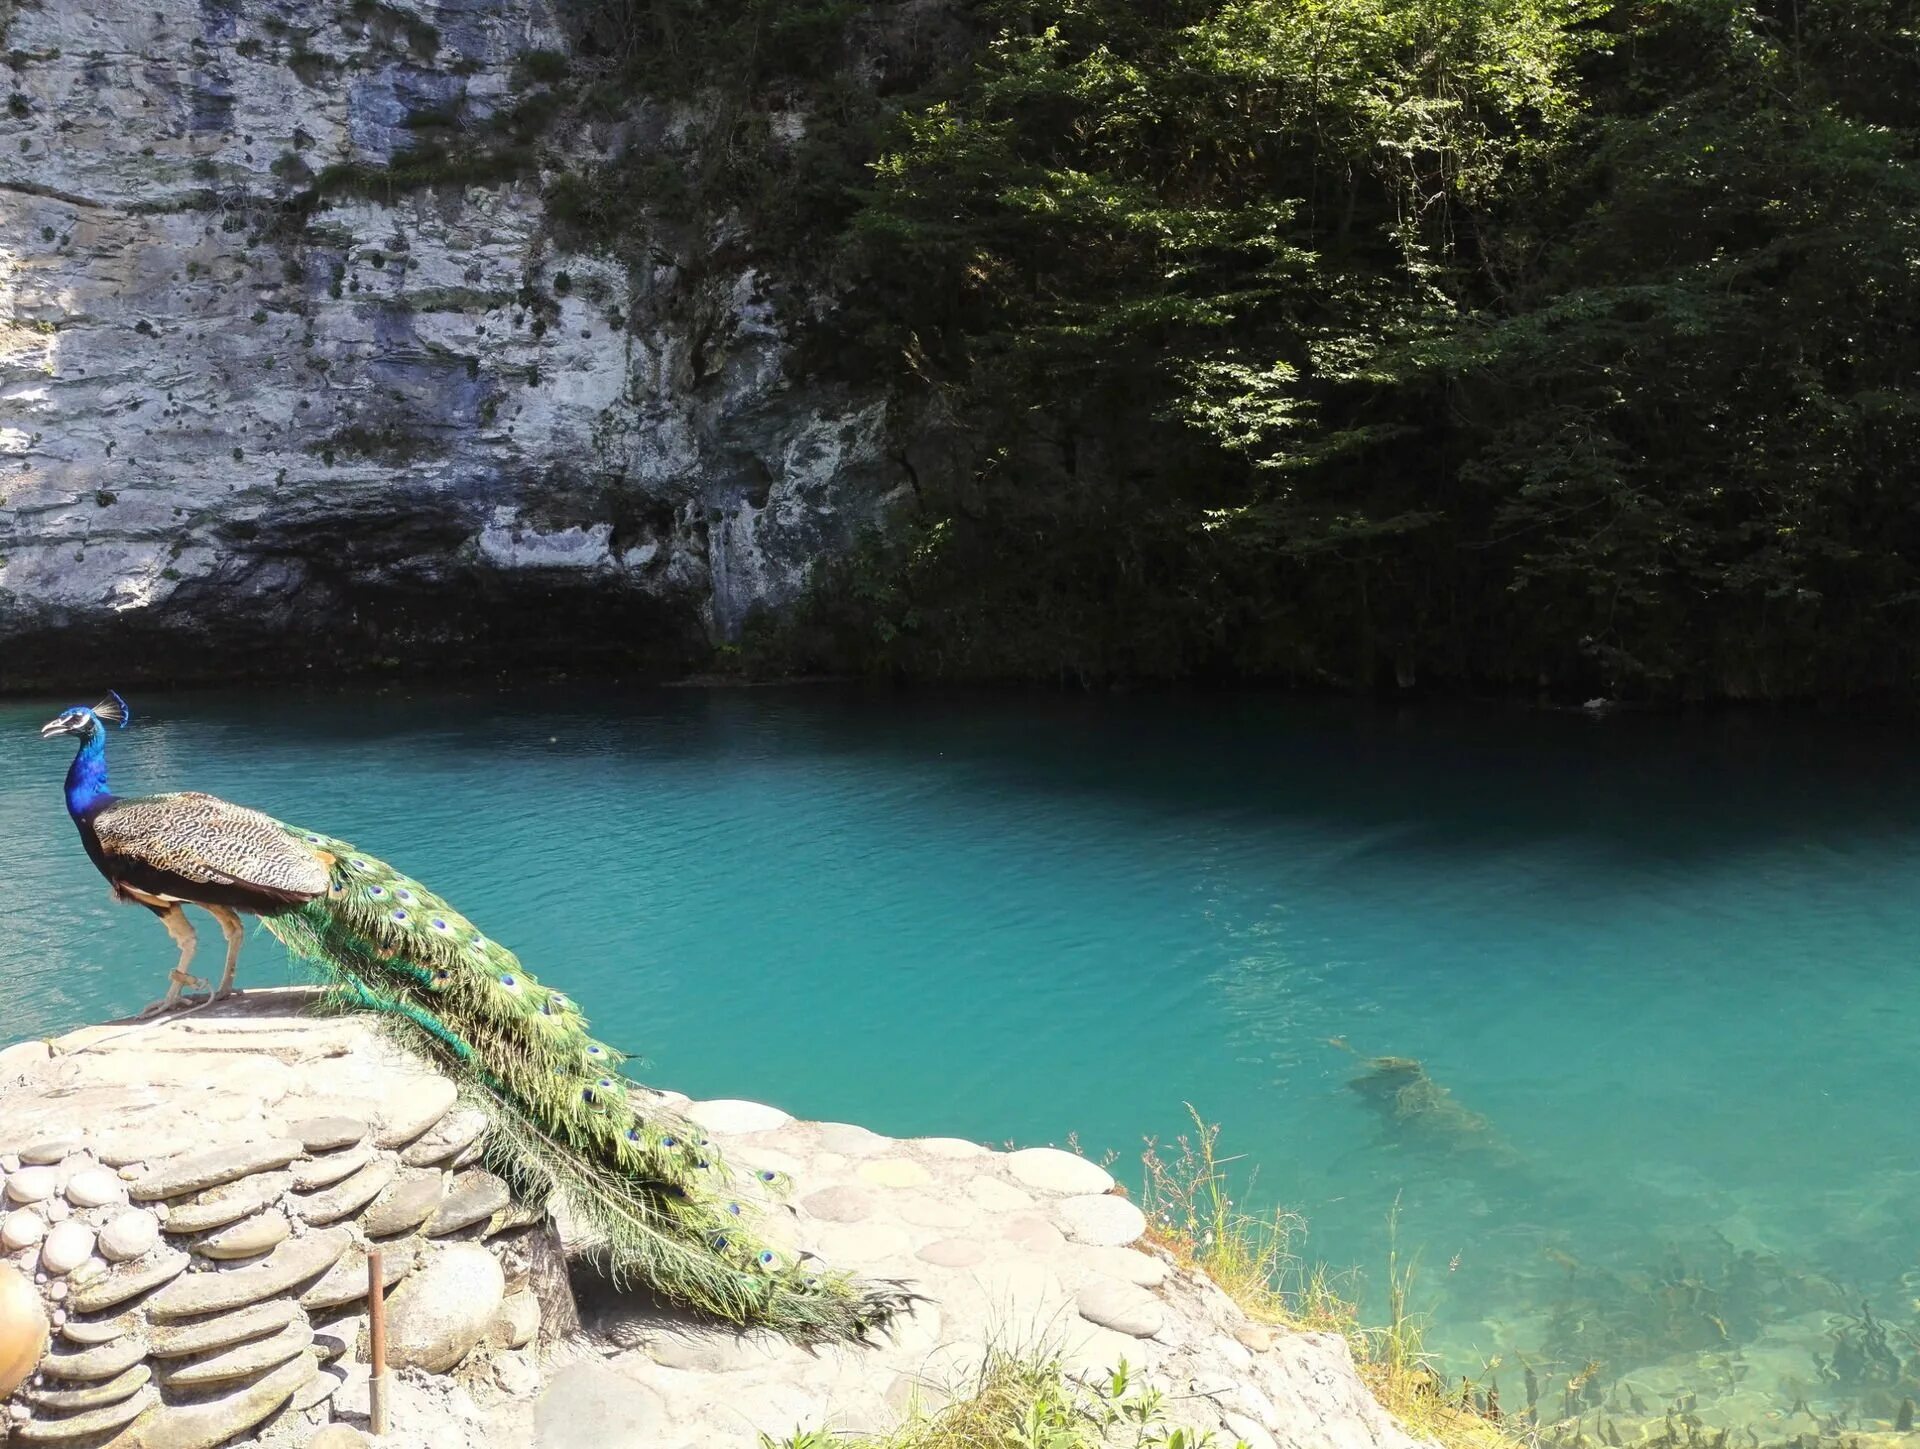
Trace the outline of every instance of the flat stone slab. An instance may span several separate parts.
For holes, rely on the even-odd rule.
[[[208,1313],[230,1311],[285,1292],[331,1268],[348,1248],[351,1239],[344,1229],[329,1229],[285,1242],[261,1262],[244,1268],[184,1275],[157,1294],[149,1304],[149,1312],[156,1322],[172,1321]]]
[[[991,1149],[969,1140],[947,1137],[931,1137],[910,1140],[908,1145],[930,1156],[951,1160],[961,1160],[991,1155]]]
[[[174,1158],[152,1165],[144,1175],[128,1185],[131,1197],[141,1201],[171,1198],[232,1182],[255,1174],[282,1168],[301,1156],[304,1150],[297,1140],[280,1137]]]
[[[1033,1148],[1011,1152],[1005,1159],[1005,1164],[1014,1178],[1027,1187],[1045,1192],[1064,1195],[1108,1194],[1114,1186],[1113,1178],[1104,1169],[1076,1154],[1053,1148]]]
[[[364,1143],[346,1151],[328,1153],[294,1165],[291,1171],[293,1188],[298,1191],[314,1191],[331,1186],[359,1171],[373,1160],[374,1149],[370,1143]]]
[[[304,1119],[288,1124],[287,1135],[299,1141],[307,1153],[321,1153],[356,1146],[367,1137],[371,1129],[366,1121],[350,1116],[324,1116]]]
[[[398,1169],[394,1159],[382,1157],[374,1160],[337,1185],[321,1193],[296,1197],[291,1207],[295,1215],[314,1225],[330,1224],[355,1214],[380,1194],[392,1181]]]
[[[775,1107],[739,1099],[716,1099],[691,1103],[684,1111],[685,1117],[710,1131],[736,1135],[742,1135],[779,1129],[794,1121],[791,1115]]]
[[[188,1254],[161,1247],[144,1258],[118,1266],[76,1288],[70,1296],[70,1307],[74,1312],[89,1313],[116,1306],[169,1283],[183,1273],[189,1262]]]
[[[414,1141],[440,1121],[453,1107],[459,1095],[454,1083],[443,1075],[421,1076],[404,1094],[400,1094],[384,1117],[375,1138],[377,1146],[388,1149],[398,1148]]]
[[[311,1312],[318,1312],[365,1300],[368,1295],[367,1253],[356,1246],[347,1253],[317,1281],[299,1296],[300,1306]],[[417,1241],[407,1240],[385,1248],[382,1253],[382,1289],[391,1288],[414,1269],[419,1260],[421,1248]]]
[[[973,1178],[966,1183],[965,1192],[968,1198],[991,1212],[1005,1212],[1031,1209],[1034,1205],[1033,1196],[1012,1185],[996,1178],[982,1176]]]
[[[278,1298],[213,1318],[175,1325],[155,1325],[149,1333],[149,1353],[155,1358],[172,1358],[212,1352],[280,1331],[299,1316],[300,1310],[292,1300]]]
[[[450,1113],[418,1140],[405,1148],[400,1156],[403,1164],[412,1167],[422,1167],[440,1164],[460,1153],[475,1143],[488,1126],[486,1114],[478,1109],[466,1108]]]
[[[1170,1270],[1164,1259],[1129,1247],[1089,1246],[1076,1249],[1076,1259],[1086,1264],[1090,1270],[1144,1287],[1154,1287],[1166,1281]]]
[[[147,1346],[143,1338],[136,1335],[130,1335],[75,1353],[52,1353],[40,1362],[39,1372],[49,1378],[88,1381],[112,1379],[127,1371],[146,1356]]]
[[[168,1203],[163,1229],[174,1235],[194,1234],[236,1222],[279,1200],[291,1182],[288,1173],[274,1173],[234,1182],[200,1193],[191,1203]]]
[[[193,1245],[193,1251],[207,1258],[223,1261],[251,1258],[266,1253],[289,1237],[291,1229],[286,1215],[277,1209],[269,1209],[217,1231]]]
[[[1143,1213],[1133,1202],[1119,1196],[1103,1194],[1070,1198],[1058,1204],[1056,1209],[1067,1236],[1077,1242],[1091,1245],[1122,1247],[1137,1241],[1146,1232],[1147,1224]]]
[[[980,1214],[976,1211],[971,1212],[951,1201],[916,1194],[904,1197],[889,1205],[903,1221],[917,1226],[939,1229],[960,1229],[969,1227],[978,1222]]]
[[[863,1182],[886,1188],[909,1188],[927,1185],[932,1182],[932,1174],[921,1163],[905,1158],[885,1158],[861,1163],[856,1174]]]
[[[134,1425],[124,1436],[114,1441],[113,1449],[210,1449],[234,1439],[265,1420],[311,1380],[318,1370],[311,1356],[303,1353],[294,1357],[260,1380],[223,1396],[187,1405],[166,1405],[157,1414]]]
[[[850,1184],[842,1184],[814,1192],[802,1200],[802,1206],[814,1217],[833,1222],[859,1222],[871,1217],[877,1205],[873,1194],[861,1187]]]
[[[28,1402],[37,1406],[62,1412],[92,1409],[118,1403],[131,1396],[151,1380],[153,1371],[144,1363],[137,1363],[116,1378],[77,1389],[26,1389],[22,1395]]]
[[[85,1347],[109,1342],[122,1337],[143,1323],[142,1316],[137,1312],[124,1312],[105,1319],[94,1319],[70,1315],[60,1330],[60,1336],[67,1341]]]
[[[949,1268],[960,1268],[973,1266],[983,1261],[986,1255],[985,1249],[977,1242],[962,1238],[939,1239],[923,1246],[917,1251],[916,1256],[926,1262]]]
[[[164,1386],[181,1390],[206,1388],[255,1377],[305,1351],[313,1343],[313,1332],[302,1316],[289,1322],[275,1334],[251,1341],[163,1370],[161,1376]]]
[[[61,1419],[33,1419],[14,1425],[13,1441],[23,1444],[60,1443],[89,1440],[127,1424],[158,1403],[158,1393],[149,1386],[136,1391],[133,1396],[106,1406]]]
[[[509,1204],[511,1195],[505,1183],[491,1174],[476,1169],[460,1174],[425,1229],[428,1236],[443,1236],[487,1219]]]
[[[444,1180],[438,1171],[403,1176],[391,1185],[360,1219],[361,1230],[369,1237],[378,1238],[412,1230],[427,1220],[439,1206],[446,1189]]]
[[[86,1144],[83,1137],[75,1135],[40,1140],[22,1147],[18,1154],[21,1165],[40,1165],[57,1164],[67,1157],[84,1150]]]
[[[1096,1278],[1081,1288],[1076,1297],[1075,1306],[1081,1317],[1097,1325],[1138,1338],[1148,1338],[1159,1332],[1166,1320],[1165,1305],[1145,1288],[1116,1279]]]
[[[815,1128],[816,1141],[822,1151],[853,1157],[877,1156],[892,1150],[898,1145],[894,1140],[855,1124],[841,1123],[821,1123]]]

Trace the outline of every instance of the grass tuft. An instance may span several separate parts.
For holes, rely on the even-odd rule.
[[[1254,1320],[1297,1330],[1334,1333],[1346,1339],[1360,1375],[1379,1402],[1415,1436],[1451,1449],[1513,1449],[1538,1442],[1531,1423],[1501,1414],[1495,1387],[1467,1377],[1449,1385],[1424,1346],[1425,1317],[1412,1308],[1418,1257],[1403,1258],[1391,1231],[1387,1270],[1388,1320],[1380,1326],[1363,1326],[1355,1301],[1354,1274],[1333,1275],[1323,1264],[1310,1264],[1293,1250],[1306,1225],[1301,1215],[1277,1209],[1264,1217],[1246,1210],[1234,1201],[1227,1167],[1238,1159],[1218,1154],[1219,1129],[1186,1103],[1195,1127],[1166,1150],[1150,1138],[1142,1155],[1144,1178],[1142,1207],[1149,1221],[1148,1238],[1185,1265],[1205,1273]]]
[[[1124,1361],[1101,1379],[1088,1383],[1068,1374],[1057,1356],[990,1352],[975,1382],[943,1408],[930,1412],[914,1409],[900,1427],[883,1436],[850,1438],[825,1430],[801,1430],[783,1439],[761,1434],[761,1449],[955,1449],[1229,1449],[1214,1432],[1200,1433],[1168,1423],[1164,1395],[1136,1382]],[[1235,1441],[1230,1449],[1248,1449],[1244,1441]]]

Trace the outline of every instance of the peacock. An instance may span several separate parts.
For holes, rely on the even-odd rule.
[[[70,708],[42,728],[42,738],[75,737],[79,745],[65,782],[66,804],[88,854],[119,899],[155,911],[181,951],[166,994],[142,1015],[168,1010],[206,983],[189,974],[197,937],[182,908],[200,905],[220,923],[228,944],[224,973],[208,999],[231,993],[244,933],[241,916],[255,915],[295,956],[319,968],[338,1007],[379,1013],[401,1042],[441,1065],[488,1114],[488,1158],[524,1202],[542,1206],[557,1197],[605,1257],[616,1283],[637,1280],[668,1301],[805,1342],[864,1338],[914,1299],[902,1284],[861,1282],[768,1246],[755,1231],[755,1199],[785,1186],[778,1173],[762,1172],[742,1192],[704,1132],[642,1099],[620,1069],[625,1056],[588,1035],[586,1019],[570,998],[535,981],[516,957],[425,886],[350,844],[201,792],[122,799],[109,791],[106,749],[109,727],[126,728],[131,714],[119,694],[94,706]]]

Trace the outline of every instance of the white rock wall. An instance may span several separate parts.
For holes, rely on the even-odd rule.
[[[541,175],[298,204],[328,165],[385,163],[423,134],[407,123],[451,117],[470,135],[514,97],[516,55],[566,46],[543,0],[318,6],[271,0],[48,0],[0,3],[10,64],[0,116],[0,689],[127,641],[217,642],[238,629],[360,648],[370,636],[460,638],[472,599],[625,601],[666,641],[632,640],[683,658],[735,633],[752,607],[792,600],[815,557],[842,545],[901,480],[885,438],[883,402],[792,381],[775,283],[748,266],[718,276],[666,240],[639,266],[559,250],[541,205]],[[547,136],[545,160],[592,149],[592,138]]]

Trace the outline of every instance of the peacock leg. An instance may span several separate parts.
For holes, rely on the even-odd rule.
[[[245,936],[245,927],[239,915],[231,909],[223,906],[207,906],[207,910],[220,923],[227,945],[227,956],[222,978],[211,999],[218,1000],[233,994],[237,964]]]
[[[208,983],[189,974],[186,969],[194,956],[197,946],[197,935],[178,903],[162,908],[154,908],[162,923],[180,949],[180,959],[169,976],[170,985],[166,996],[143,1009],[139,1016],[146,1017],[170,1010],[178,1004],[185,987],[205,988]]]

